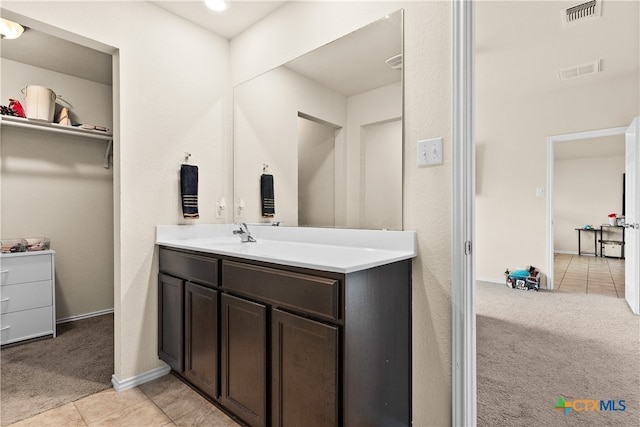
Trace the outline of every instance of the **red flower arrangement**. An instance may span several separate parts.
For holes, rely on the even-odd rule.
[[[615,213],[612,213],[608,214],[608,217],[611,218],[616,218],[617,216],[617,214]]]

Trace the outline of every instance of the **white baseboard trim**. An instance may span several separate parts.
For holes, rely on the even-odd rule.
[[[114,308],[109,308],[111,309],[107,309],[89,313],[58,319],[56,320],[56,324],[60,324],[75,321],[103,315],[108,314],[114,313]]]
[[[171,369],[168,365],[165,365],[124,380],[119,380],[113,373],[111,381],[114,388],[117,392],[124,391],[161,377],[169,373]]]
[[[500,279],[488,278],[482,278],[476,277],[476,281],[487,282],[492,283],[505,285],[505,278]]]
[[[554,253],[559,254],[565,254],[574,255],[578,255],[578,252],[576,251],[570,251],[554,250]]]

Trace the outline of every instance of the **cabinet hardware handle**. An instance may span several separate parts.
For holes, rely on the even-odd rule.
[[[11,326],[7,326],[3,328],[0,328],[0,331],[2,331],[10,329]]]
[[[9,301],[11,299],[9,298],[3,298],[5,299],[0,299],[0,303],[3,302]]]
[[[0,273],[4,274],[9,272],[11,270],[0,270]]]

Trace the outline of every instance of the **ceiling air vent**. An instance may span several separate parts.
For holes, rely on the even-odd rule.
[[[403,65],[403,57],[401,53],[396,55],[395,55],[386,59],[385,62],[390,68],[397,70],[401,69]]]
[[[560,80],[567,80],[569,79],[597,73],[601,71],[601,60],[597,60],[592,62],[579,65],[558,70],[558,76]]]
[[[562,10],[562,16],[563,26],[567,26],[599,18],[601,15],[601,0],[592,0]]]

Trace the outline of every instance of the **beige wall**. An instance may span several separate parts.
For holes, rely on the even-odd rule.
[[[48,237],[56,254],[56,319],[63,319],[113,308],[113,170],[102,168],[108,142],[3,126],[1,151],[2,161],[1,185],[2,237]],[[112,87],[79,78],[8,60],[2,59],[1,99],[16,98],[26,107],[21,89],[28,83],[52,88],[74,107],[74,120],[112,127]]]
[[[450,394],[451,386],[450,237],[450,35],[450,2],[398,2],[293,2],[286,5],[231,41],[232,82],[239,83],[333,40],[400,8],[405,8],[405,62],[404,229],[417,231],[419,254],[413,265],[413,421],[416,426],[449,425],[451,406]],[[417,169],[415,143],[419,139],[443,136],[445,141],[444,166]]]
[[[623,19],[626,24],[617,26],[616,37],[603,37],[593,53],[580,43],[579,31],[598,31],[598,26],[579,27],[576,31],[563,33],[563,37],[576,37],[572,51],[539,50],[551,29],[536,27],[538,10],[551,7],[550,13],[558,11],[558,2],[478,2],[476,9],[476,80],[475,130],[476,152],[476,274],[479,279],[502,282],[504,269],[535,265],[546,275],[546,197],[536,197],[536,188],[545,188],[547,173],[547,137],[589,130],[626,126],[640,113],[639,86],[640,76],[637,72],[611,76],[605,67],[602,75],[586,76],[564,82],[558,81],[552,59],[565,66],[596,59],[600,51],[619,50],[622,42],[629,46],[623,53],[632,57],[639,54],[638,2],[607,3],[605,12],[607,19]],[[514,45],[507,42],[502,33],[515,28],[531,32],[527,38],[517,39]],[[554,90],[541,90],[532,84],[532,78],[554,80]],[[485,36],[496,31],[501,33],[499,38]],[[552,14],[553,23],[559,21],[556,14]],[[526,245],[519,241],[522,236],[526,236]]]
[[[608,214],[613,212],[621,216],[622,196],[622,178],[625,168],[625,161],[624,156],[612,156],[608,157],[597,157],[565,159],[554,161],[554,211],[553,215],[554,225],[554,252],[577,253],[577,233],[575,229],[588,224],[598,227],[602,224],[608,224]],[[581,240],[582,251],[589,252],[595,251],[591,234],[583,232]]]

